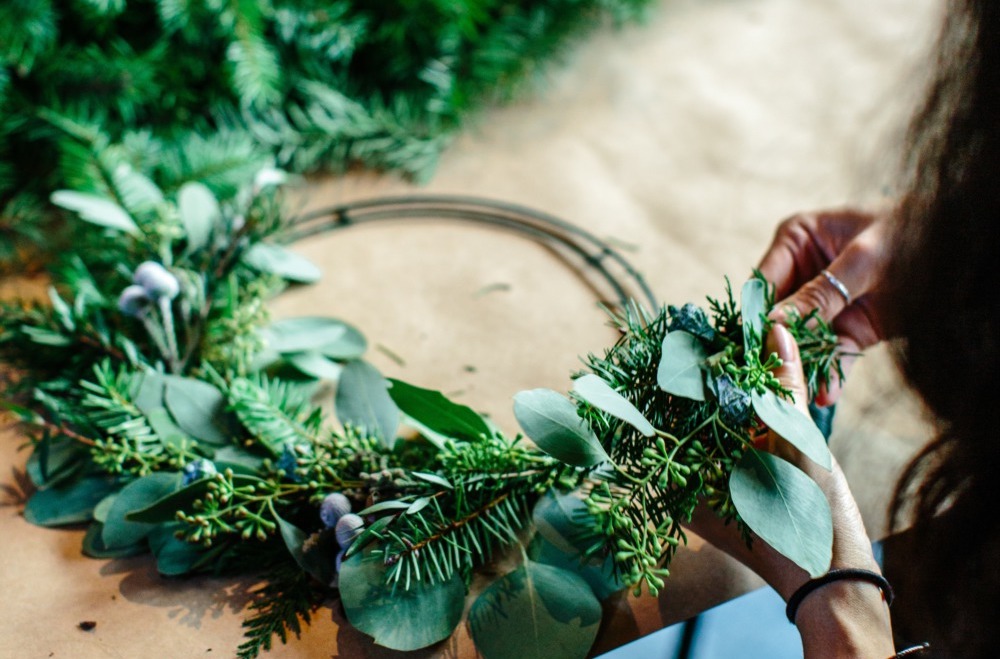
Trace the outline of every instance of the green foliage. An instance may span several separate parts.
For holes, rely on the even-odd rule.
[[[323,595],[311,580],[310,576],[293,563],[285,561],[277,564],[269,571],[265,572],[265,584],[255,591],[249,608],[252,613],[243,623],[246,639],[237,649],[238,659],[255,659],[261,652],[270,650],[275,636],[283,643],[287,642],[289,633],[299,636],[303,623],[310,623],[312,613],[318,606]]]
[[[426,647],[447,638],[459,623],[464,609],[466,591],[464,581],[456,574],[445,581],[432,585],[424,583],[404,590],[386,584],[383,562],[359,553],[344,562],[341,568],[339,586],[341,600],[348,619],[359,630],[373,637],[376,644],[395,650],[410,651]]]
[[[790,405],[773,372],[778,357],[760,353],[771,293],[762,283],[744,286],[742,303],[750,333],[731,294],[707,313],[691,305],[653,314],[633,307],[617,318],[623,339],[575,379],[571,399],[548,389],[517,394],[514,413],[537,446],[505,435],[483,416],[435,391],[385,378],[362,359],[366,337],[343,321],[315,316],[268,322],[267,300],[302,272],[262,266],[249,256],[258,245],[281,246],[285,227],[278,172],[265,169],[252,183],[236,178],[195,140],[182,147],[139,132],[113,144],[89,123],[48,112],[46,120],[73,137],[62,156],[79,163],[79,188],[54,195],[68,209],[73,246],[55,265],[48,304],[0,304],[0,357],[17,367],[19,379],[3,393],[18,400],[3,404],[30,428],[32,450],[26,470],[38,488],[25,508],[26,519],[44,526],[91,522],[83,544],[87,555],[115,558],[149,550],[163,576],[232,571],[264,576],[268,583],[255,600],[238,656],[253,657],[298,630],[338,577],[349,620],[387,647],[411,650],[438,641],[457,626],[473,574],[501,553],[526,544],[521,567],[490,585],[472,607],[472,633],[486,656],[583,656],[595,638],[600,599],[626,586],[661,589],[674,548],[685,539],[681,526],[701,499],[746,530],[751,529],[814,574],[829,562],[829,512],[815,483],[790,465],[751,448],[766,422],[823,466],[830,458],[810,421]],[[827,325],[810,315],[791,321],[814,388],[838,368],[835,338]],[[225,10],[164,0],[157,7],[174,34],[182,34]],[[338,379],[335,402],[340,428],[326,418],[317,379]],[[88,2],[88,15],[113,23],[130,14],[115,2]],[[273,16],[250,12],[239,29],[250,35]],[[358,513],[330,520],[329,497]],[[260,112],[270,93],[264,87],[246,112]],[[324,32],[325,49],[341,42]],[[146,148],[165,164],[151,166]],[[532,521],[540,534],[530,541]]]
[[[724,301],[710,300],[711,315],[691,305],[651,314],[635,306],[615,318],[624,337],[602,357],[592,356],[587,361],[592,373],[577,378],[585,387],[574,386],[579,408],[562,410],[563,425],[544,424],[545,415],[516,414],[524,429],[542,448],[571,464],[597,467],[588,478],[586,505],[593,518],[588,523],[592,537],[582,549],[586,555],[610,556],[623,582],[637,589],[643,582],[653,594],[662,588],[676,547],[687,539],[680,524],[689,520],[698,502],[705,500],[719,515],[767,538],[784,538],[779,550],[810,571],[820,569],[821,558],[814,545],[830,547],[829,509],[819,505],[818,486],[788,463],[770,470],[774,479],[750,478],[746,460],[762,423],[769,425],[821,465],[830,466],[830,454],[817,427],[788,402],[772,370],[781,363],[775,355],[762,355],[765,318],[774,300],[763,281],[755,278],[743,286],[742,314],[730,291]],[[813,384],[828,376],[837,359],[828,326],[794,322],[791,329],[798,341],[824,341],[825,350],[804,355],[806,375]],[[604,457],[581,461],[569,451],[592,445],[606,452]],[[730,476],[739,465],[742,496],[736,501],[731,493]],[[789,539],[780,530],[790,518],[796,519],[798,534]],[[808,493],[779,506],[788,487]],[[758,490],[774,496],[748,497],[745,493]],[[813,544],[799,542],[808,533]],[[583,421],[584,432],[574,425]]]
[[[582,578],[566,570],[525,559],[521,567],[492,583],[474,603],[469,613],[470,629],[477,648],[486,659],[509,659],[522,658],[545,659],[552,657],[581,658],[586,656],[596,636],[601,618],[600,604],[588,585]]]
[[[123,0],[11,0],[0,7],[0,156],[0,227],[13,226],[10,203],[16,191],[27,191],[29,205],[37,205],[52,189],[67,188],[96,193],[108,192],[110,168],[93,153],[110,147],[170,195],[181,181],[199,181],[224,198],[233,194],[232,182],[245,180],[268,159],[297,172],[344,169],[354,163],[399,170],[417,178],[427,178],[456,130],[483,104],[511,96],[522,81],[563,48],[571,35],[610,16],[618,20],[636,19],[650,0],[464,0],[446,3],[372,3],[359,0],[252,0],[197,2],[182,0],[128,3]]]

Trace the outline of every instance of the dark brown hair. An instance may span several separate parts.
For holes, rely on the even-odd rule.
[[[912,123],[907,152],[908,192],[902,200],[893,238],[894,257],[886,272],[889,326],[899,338],[897,358],[906,377],[923,399],[936,422],[937,438],[909,465],[897,489],[892,514],[897,525],[915,524],[916,551],[910,577],[925,614],[922,619],[955,657],[1000,656],[1000,624],[995,620],[1000,608],[1000,516],[996,483],[1000,482],[1000,207],[1000,3],[995,0],[966,0],[953,3],[940,42],[938,70],[924,105]]]

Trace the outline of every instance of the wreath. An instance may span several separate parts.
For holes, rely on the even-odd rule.
[[[748,543],[757,535],[815,576],[829,568],[832,540],[830,508],[818,486],[795,466],[755,446],[766,425],[828,469],[831,461],[822,431],[794,407],[773,372],[780,360],[762,349],[774,293],[758,275],[705,308],[620,302],[609,314],[621,338],[602,355],[589,355],[568,396],[545,388],[519,392],[512,403],[523,434],[510,436],[476,411],[414,384],[383,377],[365,358],[364,334],[341,320],[316,316],[270,321],[266,302],[288,285],[314,283],[320,270],[288,248],[289,241],[351,221],[344,212],[293,218],[282,201],[283,172],[267,169],[226,196],[193,180],[166,194],[147,176],[121,165],[103,195],[62,189],[50,201],[66,210],[73,247],[54,264],[48,304],[5,301],[0,308],[0,354],[12,370],[4,388],[5,406],[25,424],[32,449],[26,468],[36,488],[23,511],[28,522],[48,526],[88,524],[82,551],[98,559],[150,553],[165,577],[202,573],[260,575],[265,583],[253,596],[238,657],[250,659],[296,632],[335,591],[350,623],[385,647],[411,651],[446,639],[461,622],[472,578],[501,554],[519,557],[517,568],[492,580],[472,601],[467,623],[479,651],[487,657],[585,657],[597,634],[602,599],[622,589],[658,593],[694,508],[702,502],[743,530]],[[813,390],[840,368],[836,337],[820,319],[809,315],[790,322]],[[619,256],[584,239],[569,248],[625,294],[604,264],[613,263],[638,277]],[[335,419],[327,419],[315,397],[319,381],[336,380]],[[543,234],[554,225],[544,221],[531,231]]]

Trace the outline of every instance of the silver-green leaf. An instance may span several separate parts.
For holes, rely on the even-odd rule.
[[[705,401],[704,384],[702,366],[708,356],[698,337],[683,331],[674,331],[666,334],[663,341],[661,358],[657,372],[657,383],[662,390],[671,394],[698,401]]]
[[[649,437],[655,435],[655,429],[651,424],[633,404],[609,386],[605,381],[595,374],[587,374],[574,381],[573,390],[578,396],[591,405],[631,425],[644,436]]]
[[[802,412],[791,402],[780,397],[771,390],[766,390],[762,393],[752,392],[752,403],[754,411],[769,428],[797,448],[810,459],[828,470],[832,468],[832,457],[822,432],[811,418]]]
[[[212,192],[203,183],[192,181],[184,184],[180,189],[177,196],[178,209],[181,221],[185,229],[187,240],[187,251],[192,252],[202,249],[208,244],[213,230],[221,216],[221,211],[217,200]]]
[[[832,556],[833,531],[830,507],[825,495],[816,483],[797,467],[771,454],[750,449],[743,456],[733,469],[729,483],[733,503],[741,518],[751,529],[774,549],[794,562],[815,578],[829,570]]]
[[[449,637],[461,619],[465,601],[465,585],[457,572],[447,581],[430,584],[425,582],[414,583],[408,588],[385,584],[385,568],[381,560],[374,560],[361,552],[342,562],[339,578],[340,596],[347,618],[355,628],[373,637],[376,644],[398,651],[412,651],[429,646]]]
[[[527,560],[522,566],[491,584],[474,602],[469,613],[469,627],[478,651],[487,659],[573,659],[586,657],[596,637],[601,617],[601,606],[587,582],[577,575],[563,569]]]
[[[764,318],[766,311],[766,283],[757,278],[752,278],[743,285],[741,293],[741,313],[742,317],[745,349],[749,352],[755,344],[758,348],[763,340],[764,324]]]
[[[50,198],[53,204],[75,212],[85,221],[108,228],[125,232],[134,235],[140,234],[140,229],[128,213],[119,205],[107,199],[92,194],[66,190],[61,190],[52,194]]]
[[[591,428],[578,414],[576,405],[557,392],[547,389],[535,389],[520,392],[514,396],[514,414],[525,434],[533,440],[541,450],[568,464],[584,467],[593,466],[611,460]]]
[[[270,243],[255,243],[243,256],[243,262],[257,271],[277,275],[287,280],[299,283],[314,283],[321,279],[322,273],[319,268],[307,259],[282,246]]]
[[[344,360],[355,359],[361,356],[367,348],[367,343],[362,333],[352,326],[340,320],[331,318],[307,316],[280,320],[263,329],[261,335],[265,342],[268,350],[284,354],[314,351],[331,358]]]

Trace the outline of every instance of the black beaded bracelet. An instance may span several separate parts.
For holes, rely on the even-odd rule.
[[[787,603],[786,614],[789,621],[794,625],[797,611],[805,597],[818,588],[839,580],[850,580],[865,581],[876,585],[882,592],[887,604],[890,605],[895,597],[891,586],[884,576],[872,571],[861,569],[835,569],[822,576],[808,581],[793,593]]]

